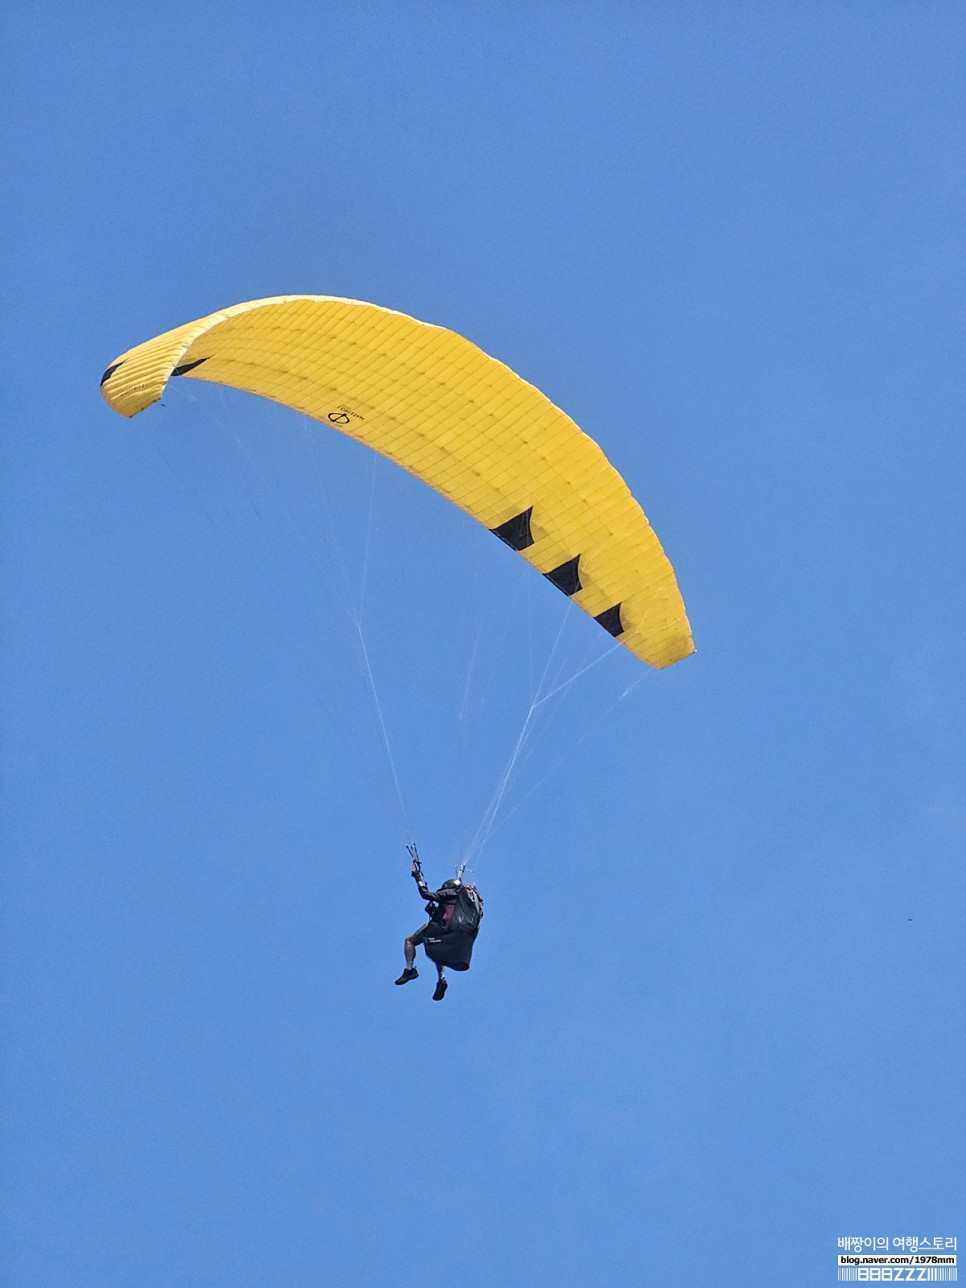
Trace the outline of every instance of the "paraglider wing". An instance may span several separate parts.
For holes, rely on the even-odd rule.
[[[443,494],[506,543],[640,659],[663,668],[693,653],[692,637],[674,572],[640,506],[596,443],[535,387],[456,333],[371,304],[325,296],[291,296],[242,303],[163,334],[122,354],[105,372],[101,393],[112,408],[130,418],[157,400],[171,375],[199,379],[242,389],[292,407],[370,446]]]

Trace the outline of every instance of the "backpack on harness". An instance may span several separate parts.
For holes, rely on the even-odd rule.
[[[462,885],[459,891],[446,930],[437,932],[432,922],[424,941],[424,950],[431,961],[438,965],[461,971],[469,969],[473,946],[483,913],[483,899],[474,885]]]

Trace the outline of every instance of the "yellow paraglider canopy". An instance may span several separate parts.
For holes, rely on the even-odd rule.
[[[440,492],[508,544],[640,659],[663,668],[693,653],[693,640],[674,572],[640,506],[596,443],[537,389],[457,333],[372,304],[326,296],[286,296],[242,303],[172,330],[123,353],[104,373],[101,392],[111,408],[130,418],[157,400],[172,374],[247,390],[298,410],[373,448]]]

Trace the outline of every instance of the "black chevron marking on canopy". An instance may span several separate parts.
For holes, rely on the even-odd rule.
[[[118,362],[108,367],[101,378],[100,384],[102,387],[118,369],[122,364],[122,362]]]
[[[172,372],[172,376],[183,376],[209,359],[206,356],[197,360],[175,367]]]
[[[618,603],[595,616],[595,620],[603,626],[611,635],[618,637],[624,632],[625,628],[621,620],[620,609],[622,604]]]
[[[512,549],[522,551],[535,543],[531,530],[531,519],[533,506],[498,526],[489,530]]]
[[[581,589],[582,585],[579,578],[578,567],[581,556],[579,554],[543,575],[567,596],[572,596]]]

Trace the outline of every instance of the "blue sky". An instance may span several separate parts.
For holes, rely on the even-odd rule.
[[[964,618],[964,9],[954,3],[324,4],[75,5],[11,2],[3,17],[7,376],[2,385],[4,1162],[3,1280],[23,1288],[368,1285],[833,1284],[839,1236],[963,1237]],[[699,653],[666,673],[646,672],[485,534],[413,480],[310,422],[259,401],[186,380],[132,423],[99,401],[98,377],[118,352],[165,329],[241,300],[299,291],[364,298],[458,330],[539,386],[601,443],[641,500],[679,573]],[[432,880],[442,880],[482,817],[548,661],[555,683],[594,667],[543,707],[475,871],[487,908],[473,968],[434,1006],[429,976],[396,990],[402,936],[420,922],[397,802],[352,623],[359,609],[407,814]]]

